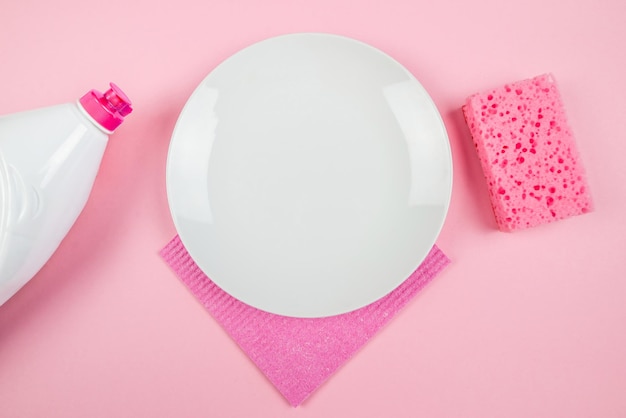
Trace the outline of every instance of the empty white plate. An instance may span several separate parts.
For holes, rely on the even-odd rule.
[[[167,163],[167,187],[169,203],[177,231],[194,261],[219,287],[242,302],[272,313],[301,317],[321,317],[343,313],[362,307],[386,295],[407,278],[423,261],[436,240],[446,216],[452,185],[452,165],[448,138],[439,113],[424,88],[403,66],[377,49],[349,38],[324,34],[295,34],[271,38],[241,50],[214,69],[200,84],[185,105],[172,136]]]

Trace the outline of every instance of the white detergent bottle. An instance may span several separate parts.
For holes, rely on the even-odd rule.
[[[92,90],[74,103],[69,103],[7,115],[0,117],[0,306],[35,275],[53,254],[81,212],[90,194],[109,136],[132,110],[130,99],[112,82],[109,90],[104,93]]]

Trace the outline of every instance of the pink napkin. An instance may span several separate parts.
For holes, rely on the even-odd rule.
[[[345,314],[323,318],[294,318],[267,313],[240,302],[217,287],[196,265],[176,235],[159,253],[202,304],[293,406],[299,405],[386,324],[420,290],[451,262],[436,245],[421,265],[408,279],[388,295],[365,307]]]

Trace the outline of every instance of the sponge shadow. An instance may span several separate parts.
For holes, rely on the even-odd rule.
[[[463,211],[470,215],[475,215],[483,227],[492,231],[497,229],[490,200],[487,186],[480,162],[477,156],[472,138],[463,115],[461,107],[449,110],[445,115],[446,124],[451,142],[451,145],[455,162],[455,182],[457,186],[465,187],[471,190],[464,194],[469,197],[471,206],[462,208]]]

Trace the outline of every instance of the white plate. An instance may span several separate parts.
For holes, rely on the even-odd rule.
[[[373,47],[348,38],[324,34],[295,34],[271,38],[241,50],[214,69],[200,84],[185,105],[172,136],[167,163],[167,187],[169,203],[177,231],[194,261],[221,289],[247,304],[277,314],[301,317],[321,317],[347,312],[371,303],[393,290],[417,268],[434,244],[446,216],[452,185],[452,165],[448,138],[439,113],[424,88],[403,66]]]

